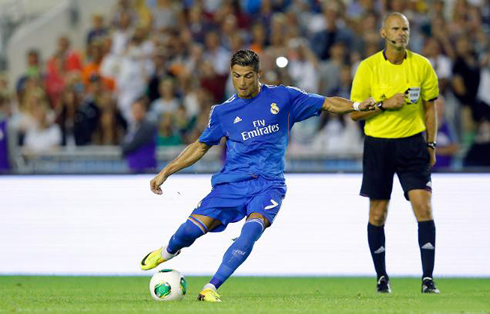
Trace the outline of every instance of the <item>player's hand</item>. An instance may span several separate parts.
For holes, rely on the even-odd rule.
[[[405,100],[406,94],[402,93],[398,93],[383,101],[383,107],[384,109],[395,110],[401,109],[404,104],[405,104]]]
[[[158,175],[153,178],[150,182],[150,187],[152,192],[158,195],[160,195],[163,193],[160,187],[166,181],[167,177],[160,173]]]
[[[374,111],[376,108],[376,101],[373,99],[375,98],[370,97],[359,104],[359,110],[362,111]]]
[[[428,150],[430,158],[430,167],[433,167],[435,165],[436,161],[436,150],[430,147],[428,147]]]

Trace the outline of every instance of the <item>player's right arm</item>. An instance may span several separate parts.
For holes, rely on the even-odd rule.
[[[381,113],[385,110],[397,110],[401,109],[405,102],[405,94],[401,93],[397,93],[390,98],[382,101],[381,107],[378,106],[379,102],[377,104],[374,111],[357,111],[350,113],[351,117],[354,121],[365,120],[376,116]]]
[[[185,148],[180,154],[177,158],[176,158],[160,171],[160,173],[152,179],[150,183],[151,191],[156,194],[162,194],[162,191],[160,187],[166,180],[170,175],[179,171],[192,165],[203,157],[207,152],[211,146],[200,142],[197,140]]]

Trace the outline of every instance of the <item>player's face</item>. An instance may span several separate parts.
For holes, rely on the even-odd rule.
[[[409,23],[407,19],[403,17],[395,15],[388,18],[385,23],[385,27],[381,29],[381,36],[386,39],[386,45],[391,46],[396,49],[405,49],[408,44],[409,40],[410,30]],[[395,43],[391,42],[395,40]]]
[[[259,79],[262,71],[255,72],[252,66],[242,66],[235,64],[231,69],[232,80],[234,88],[235,88],[239,97],[246,99],[255,97],[258,93],[260,88],[259,85]]]

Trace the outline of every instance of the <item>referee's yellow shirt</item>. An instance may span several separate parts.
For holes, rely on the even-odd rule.
[[[429,101],[437,99],[439,92],[437,76],[428,59],[416,53],[406,50],[406,56],[401,64],[396,65],[387,60],[382,50],[361,62],[357,70],[353,83],[351,94],[351,100],[360,102],[372,96],[377,102],[391,97],[397,93],[405,93],[410,87],[411,95],[406,97],[406,102],[402,109],[394,111],[387,110],[377,116],[367,119],[364,130],[366,135],[381,138],[405,138],[426,130],[425,123],[424,110],[422,101]]]

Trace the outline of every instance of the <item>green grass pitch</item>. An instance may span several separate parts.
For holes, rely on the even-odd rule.
[[[0,313],[200,313],[373,313],[490,313],[490,278],[441,278],[436,281],[442,292],[442,295],[421,295],[420,290],[420,278],[391,278],[393,294],[389,295],[380,295],[375,293],[375,280],[371,278],[337,277],[232,277],[220,290],[223,303],[206,303],[196,301],[196,295],[210,277],[187,277],[188,292],[184,300],[175,302],[158,302],[151,299],[148,288],[150,277],[69,277],[47,276],[0,276]]]

